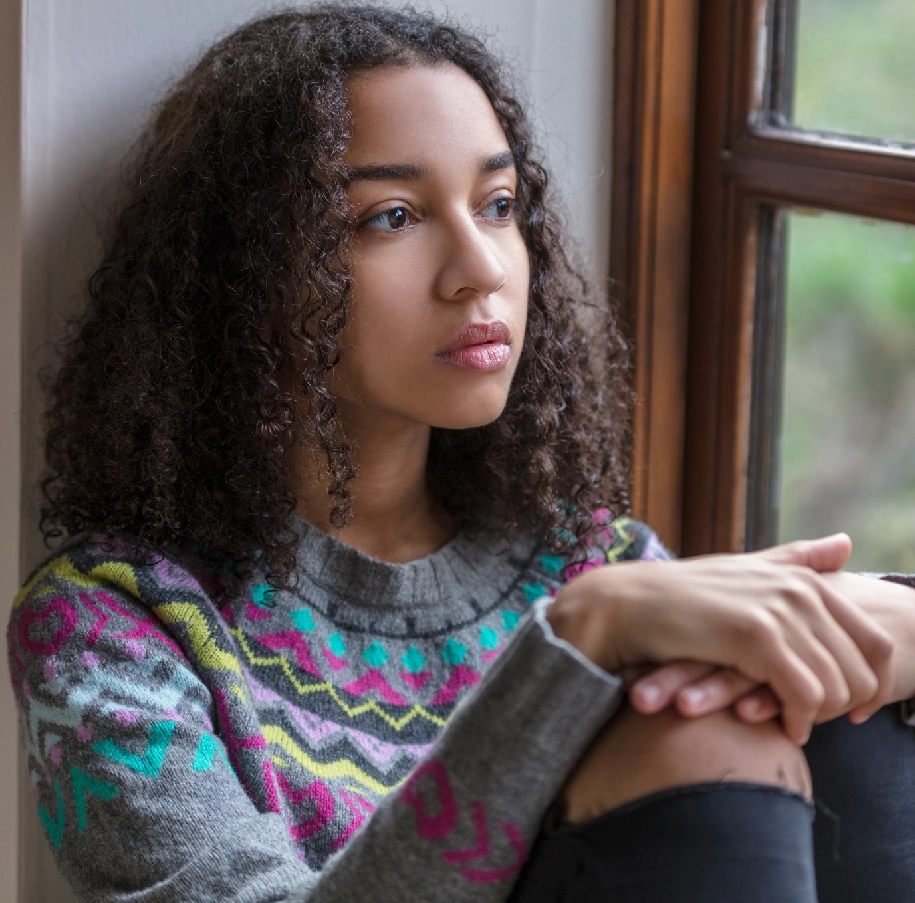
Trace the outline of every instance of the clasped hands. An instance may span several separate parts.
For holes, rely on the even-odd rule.
[[[845,714],[860,724],[885,704],[915,696],[915,592],[907,587],[841,571],[851,552],[851,542],[845,534],[819,540],[796,542],[752,554],[710,556],[673,562],[629,562],[587,572],[564,588],[546,614],[555,632],[601,667],[622,676],[633,708],[648,715],[673,705],[684,717],[700,717],[729,707],[745,722],[758,723],[780,716],[786,734],[795,744],[804,745],[814,725]]]

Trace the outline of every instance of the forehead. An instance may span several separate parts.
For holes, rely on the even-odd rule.
[[[489,100],[478,84],[460,68],[450,63],[433,65],[383,67],[353,76],[347,83],[347,94],[352,120],[352,127],[346,157],[349,164],[411,161],[425,166],[458,164],[463,157],[477,164],[479,159],[508,148],[508,143]]]

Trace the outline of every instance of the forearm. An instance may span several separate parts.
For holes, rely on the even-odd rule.
[[[528,623],[507,652],[499,659],[478,689],[456,712],[430,757],[418,766],[398,793],[390,795],[343,852],[329,862],[308,903],[331,903],[358,898],[369,874],[375,900],[463,903],[504,901],[548,807],[593,736],[614,713],[623,695],[619,680],[596,669],[562,643],[551,640],[547,622],[539,616]]]

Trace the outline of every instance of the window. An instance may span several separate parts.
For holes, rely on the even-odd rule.
[[[637,388],[643,401],[636,417],[636,452],[642,462],[633,479],[636,513],[654,523],[652,508],[666,510],[660,521],[662,536],[685,554],[755,548],[795,535],[846,527],[858,541],[858,567],[910,568],[915,562],[897,537],[915,526],[915,456],[906,453],[915,436],[915,417],[905,402],[915,391],[915,159],[915,122],[907,108],[915,73],[904,35],[915,33],[915,8],[903,0],[859,4],[820,0],[714,0],[686,5],[689,27],[665,28],[679,3],[651,0],[643,5],[619,0],[615,122],[619,130],[627,96],[640,112],[628,132],[655,148],[655,158],[618,134],[614,148],[615,177],[642,205],[614,211],[612,274],[628,287],[628,311],[640,352],[662,319],[678,335],[667,347],[657,344],[636,363]],[[685,76],[669,88],[674,101],[690,90],[694,143],[684,148],[665,130],[665,91],[652,88],[648,47],[663,60],[679,58]],[[667,265],[661,224],[674,205],[687,236],[672,252],[680,283],[666,294],[639,277],[652,253],[657,274]],[[693,176],[666,193],[660,176],[665,154]],[[625,69],[620,42],[638,50],[628,55],[645,63]],[[665,499],[665,473],[674,474],[675,500]],[[625,170],[642,150],[642,172]]]

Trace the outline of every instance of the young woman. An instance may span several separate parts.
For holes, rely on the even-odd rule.
[[[649,529],[625,518],[627,404],[625,347],[611,315],[599,347],[585,340],[578,313],[602,303],[569,264],[523,112],[489,53],[468,34],[415,13],[332,5],[258,19],[217,44],[166,98],[139,146],[121,211],[51,393],[44,532],[69,537],[23,586],[9,625],[9,661],[39,816],[64,874],[83,899],[110,901],[376,901],[815,900],[814,863],[823,900],[856,900],[855,874],[888,899],[903,899],[915,873],[907,836],[911,735],[892,703],[915,695],[915,598],[907,587],[841,573],[849,545],[844,535],[760,553],[672,562]],[[818,723],[808,748],[814,792],[843,827],[812,842],[809,764],[799,748]],[[865,761],[857,740],[872,761],[855,786],[901,786],[900,802],[847,789],[848,774]]]

